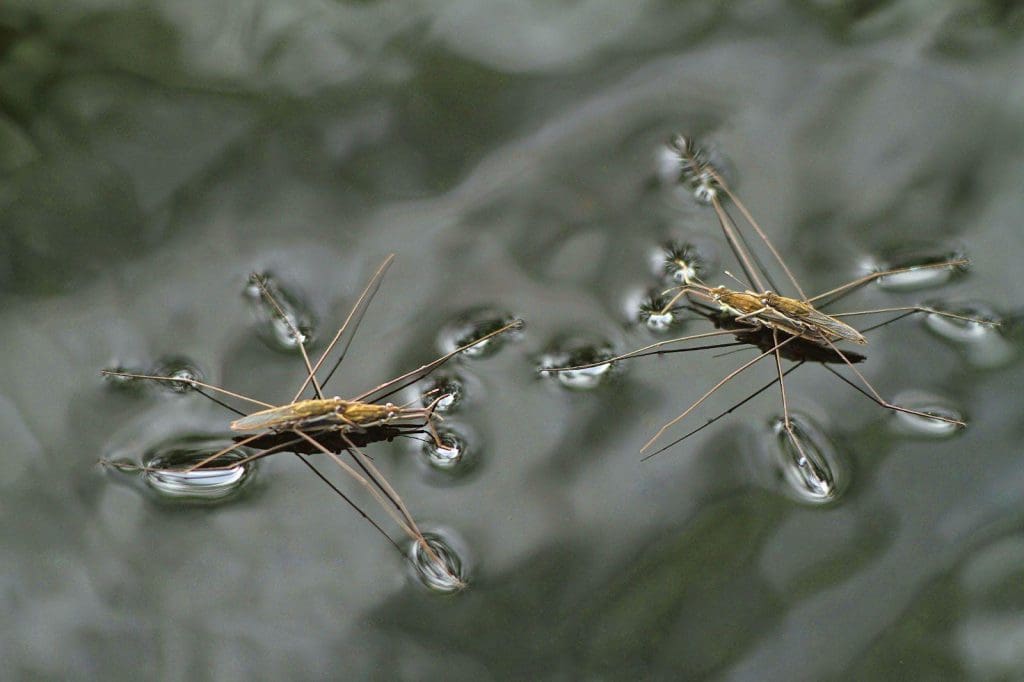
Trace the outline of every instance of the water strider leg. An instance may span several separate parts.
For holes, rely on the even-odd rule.
[[[811,303],[832,296],[836,296],[822,304],[822,308],[833,303],[854,290],[875,280],[886,276],[926,269],[936,269],[962,267],[970,262],[965,258],[958,258],[941,262],[893,269],[876,272],[860,277],[827,291],[805,300],[804,303]]]
[[[870,393],[869,397],[880,406],[895,411],[953,424],[961,427],[965,427],[968,425],[963,421],[908,408],[891,403],[883,399],[880,394],[866,378],[849,360],[835,344],[830,340],[824,337],[824,341],[835,351],[844,362],[857,376]]]
[[[806,299],[806,295],[793,274],[777,250],[748,210],[723,179],[713,168],[709,167],[712,176],[725,192],[733,203],[739,210],[761,240],[765,244],[792,284],[802,299]]]
[[[522,320],[516,320],[452,351],[432,361],[381,384],[355,397],[351,401],[363,401],[376,392],[386,389],[391,388],[388,393],[377,397],[376,400],[381,400],[391,395],[433,371],[463,351],[468,349],[508,331],[520,328],[523,324]],[[392,388],[395,385],[410,379],[408,383]]]
[[[778,375],[778,380],[780,387],[784,415],[783,424],[785,430],[790,441],[796,449],[802,462],[808,461],[808,459],[799,440],[796,435],[793,428],[789,413],[788,401],[784,379],[785,374],[782,369],[781,358],[777,331],[773,327],[772,332],[773,337],[775,362]]]
[[[294,433],[334,460],[336,464],[368,491],[389,516],[412,539],[417,541],[420,537],[416,531],[406,523],[405,519],[393,507],[393,502],[386,499],[384,495],[361,474],[336,454],[302,431],[293,430]]]
[[[660,341],[620,355],[602,361],[569,367],[559,368],[548,368],[541,370],[542,372],[553,373],[586,369],[601,366],[613,362],[638,356],[653,349],[662,347],[669,344],[677,343],[716,336],[733,334],[734,330],[717,330],[717,331],[694,334]]]
[[[723,385],[762,359],[776,352],[780,348],[799,337],[791,336],[775,346],[759,355],[731,372],[679,415],[662,426],[644,445],[641,449],[641,453],[648,449],[666,430],[683,419],[701,404]]]
[[[321,388],[327,384],[345,357],[364,314],[377,291],[387,270],[395,258],[394,254],[389,254],[378,268],[365,287],[350,310],[345,320],[316,362],[310,375],[306,378],[291,402],[297,401],[315,374],[320,368],[351,324],[351,333],[344,343],[340,354],[333,366],[321,383]]]
[[[312,381],[317,398],[323,399],[322,390],[316,378],[305,347],[305,342],[304,338],[289,318],[267,287],[263,278],[254,272],[250,279],[256,283],[263,297],[270,302],[286,326],[298,345],[305,365],[308,373],[308,379]]]
[[[902,312],[909,315],[918,312],[937,315],[937,316],[966,321],[992,326],[999,326],[999,322],[950,313],[945,311],[938,310],[924,306],[902,306],[873,309],[830,314],[834,318],[892,312]]]
[[[101,375],[108,376],[114,376],[126,378],[184,384],[201,387],[230,397],[248,402],[266,408],[272,408],[276,406],[229,390],[193,379],[129,373],[113,370],[101,370]]]

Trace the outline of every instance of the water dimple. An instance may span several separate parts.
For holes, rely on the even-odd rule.
[[[466,384],[464,379],[455,373],[444,372],[433,375],[423,386],[420,395],[420,402],[424,408],[434,404],[434,410],[439,413],[451,413],[457,410],[466,398]]]
[[[558,344],[551,350],[541,356],[538,366],[538,371],[542,376],[554,379],[563,387],[573,390],[591,390],[602,384],[613,372],[613,364],[609,359],[615,356],[610,343],[594,343],[576,338],[569,338]],[[569,367],[581,368],[562,371],[550,371]]]
[[[935,314],[926,314],[925,323],[928,329],[940,337],[955,344],[962,349],[970,363],[976,367],[990,368],[1004,365],[1013,359],[1016,353],[1013,343],[1003,335],[1000,317],[990,306],[980,303],[967,303],[954,306],[943,305],[930,307],[961,317],[952,317]]]
[[[650,331],[656,333],[665,333],[678,326],[681,321],[682,306],[675,304],[666,311],[665,306],[670,302],[671,293],[665,294],[657,290],[648,290],[646,294],[642,294],[637,301],[631,302],[628,306],[630,310],[630,317],[646,327]]]
[[[130,376],[124,376],[130,374],[144,374],[145,372],[138,368],[121,365],[115,365],[108,368],[103,371],[103,379],[106,384],[119,391],[134,392],[142,389],[149,381]]]
[[[799,501],[812,504],[823,504],[836,499],[846,485],[846,469],[839,454],[822,430],[805,415],[791,414],[790,419],[792,439],[786,429],[782,417],[771,422],[773,464],[785,492]],[[794,443],[794,439],[799,442],[799,447]]]
[[[716,151],[698,146],[691,137],[676,134],[672,137],[664,147],[658,159],[659,174],[664,182],[668,184],[677,183],[685,187],[690,191],[697,202],[709,205],[722,189],[719,179],[724,176],[724,161]]]
[[[905,269],[905,271],[880,277],[876,281],[877,287],[890,291],[899,292],[938,287],[949,282],[967,270],[967,260],[962,252],[954,249],[941,250],[933,247],[907,248],[892,251],[883,255],[874,261],[865,263],[864,269],[869,272],[880,272],[898,269]]]
[[[177,393],[186,393],[192,391],[195,387],[193,381],[204,381],[204,376],[197,366],[188,359],[180,356],[173,356],[159,360],[149,372],[151,376],[168,377],[179,380],[173,382],[161,381],[156,383],[162,388]]]
[[[948,438],[963,430],[963,426],[947,420],[965,421],[964,416],[957,410],[939,398],[915,392],[907,392],[896,396],[893,404],[938,417],[934,418],[923,415],[898,411],[894,411],[895,419],[899,430],[915,435],[932,438]]]
[[[134,468],[141,473],[146,484],[163,497],[179,500],[218,501],[233,496],[251,477],[255,466],[254,462],[241,462],[251,452],[243,449],[224,454],[197,470],[188,471],[189,467],[194,466],[227,446],[224,440],[204,437],[184,437],[155,447],[144,456],[141,465]],[[125,462],[119,460],[122,464],[116,467],[120,471],[130,471]]]
[[[288,352],[298,352],[300,342],[308,349],[315,341],[316,320],[309,307],[298,294],[284,287],[269,273],[254,273],[250,278],[244,292],[245,296],[250,302],[252,311],[257,323],[257,333],[272,348]],[[298,331],[298,339],[292,331],[292,327]]]
[[[420,583],[432,591],[441,594],[451,594],[465,589],[468,585],[468,567],[463,558],[464,552],[458,539],[451,532],[425,532],[422,537],[432,551],[432,554],[426,550],[421,542],[412,541],[409,551],[409,557],[415,576]]]
[[[673,240],[660,245],[651,251],[650,260],[654,274],[668,283],[678,285],[700,280],[713,269],[715,260],[713,247],[704,240]]]
[[[440,444],[429,438],[423,444],[422,451],[431,467],[449,473],[466,469],[470,463],[472,450],[467,437],[450,426],[443,426],[436,429]]]
[[[461,347],[472,343],[500,329],[504,326],[517,322],[517,318],[508,312],[489,308],[480,308],[463,314],[442,328],[438,340],[438,346],[443,353],[450,353]],[[482,358],[491,356],[499,351],[506,342],[519,338],[521,326],[490,338],[462,351],[461,356],[472,358]]]

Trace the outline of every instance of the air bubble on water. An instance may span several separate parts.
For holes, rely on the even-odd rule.
[[[147,485],[163,497],[179,500],[208,501],[218,501],[233,496],[251,477],[255,466],[254,462],[240,462],[252,452],[243,448],[223,455],[199,469],[192,471],[187,470],[225,447],[230,442],[219,439],[186,437],[156,446],[145,455],[138,469]]]
[[[183,357],[178,356],[160,359],[147,374],[154,376],[169,377],[180,381],[170,382],[166,381],[154,382],[164,389],[179,393],[186,393],[192,391],[195,387],[192,381],[204,381],[204,376],[194,363]]]
[[[896,396],[892,402],[896,405],[939,417],[935,418],[898,411],[892,411],[898,430],[908,434],[932,438],[945,438],[953,436],[963,430],[963,426],[946,420],[965,421],[963,414],[940,398],[917,392],[905,392]]]
[[[450,353],[458,348],[469,344],[509,324],[516,322],[518,318],[507,312],[489,308],[480,308],[464,313],[443,327],[439,334],[438,345],[442,353]],[[518,328],[510,330],[479,343],[461,352],[461,356],[469,358],[484,358],[495,354],[506,342],[518,339],[521,335],[521,323]]]
[[[936,305],[928,306],[940,311],[954,314],[967,319],[962,319],[930,313],[926,314],[925,321],[927,328],[941,338],[954,344],[963,351],[972,366],[984,368],[990,368],[1005,365],[1017,355],[1014,345],[1003,333],[1003,329],[1000,323],[1001,318],[990,306],[980,303],[966,303],[954,306],[946,305]]]
[[[311,310],[298,294],[282,286],[271,273],[252,274],[244,292],[250,303],[260,337],[274,349],[289,352],[298,352],[300,342],[308,349],[315,343],[316,320]],[[258,280],[262,280],[267,291],[279,305],[280,311],[258,286]],[[291,331],[292,327],[298,331],[298,339]]]
[[[466,558],[468,554],[459,538],[447,530],[436,530],[423,533],[423,538],[433,553],[425,549],[422,542],[412,540],[408,553],[414,576],[418,582],[434,592],[442,594],[452,594],[463,590],[468,586],[469,568]]]
[[[770,458],[779,482],[785,492],[796,500],[810,504],[825,504],[837,498],[847,484],[847,470],[841,456],[825,433],[806,415],[791,413],[790,420],[793,438],[785,428],[783,418],[774,419],[770,424],[771,438]],[[794,437],[799,443],[799,449],[793,442]]]
[[[609,343],[593,343],[577,338],[571,338],[558,343],[549,351],[541,356],[538,365],[538,371],[542,376],[557,382],[565,388],[582,391],[595,389],[614,373],[613,363],[609,359],[615,356],[612,347]],[[555,372],[550,370],[580,366],[586,366],[581,368]]]
[[[967,265],[962,251],[951,249],[944,250],[933,247],[926,247],[895,250],[876,259],[865,263],[863,269],[868,273],[899,269],[910,268],[907,271],[884,276],[876,280],[877,286],[882,289],[895,292],[908,291],[938,287],[951,281],[967,270]]]
[[[439,445],[428,433],[422,447],[422,451],[431,467],[448,473],[466,469],[469,465],[472,458],[472,450],[468,438],[450,425],[445,425],[436,428],[440,443]]]

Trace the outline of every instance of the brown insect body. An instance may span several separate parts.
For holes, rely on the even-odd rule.
[[[237,419],[230,424],[232,431],[256,431],[268,429],[282,430],[315,425],[335,425],[339,427],[357,427],[377,426],[388,422],[397,417],[421,417],[424,410],[403,410],[389,403],[382,405],[357,401],[334,398],[301,400],[291,404],[262,410]]]
[[[739,292],[720,286],[710,289],[711,297],[723,306],[727,311],[753,323],[760,323],[792,335],[820,343],[824,338],[829,341],[841,339],[864,345],[868,342],[858,331],[842,322],[815,309],[811,304],[770,291],[759,293],[749,291]]]

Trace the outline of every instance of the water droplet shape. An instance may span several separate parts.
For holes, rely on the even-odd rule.
[[[968,360],[974,367],[991,368],[1007,364],[1016,356],[1016,350],[1012,342],[1003,335],[1001,326],[997,324],[1001,319],[991,307],[980,303],[967,303],[954,306],[941,305],[931,306],[935,309],[974,319],[960,319],[928,314],[925,319],[927,328],[940,337],[955,344],[963,350]]]
[[[501,311],[491,308],[479,308],[464,313],[441,329],[438,340],[438,346],[443,353],[448,353],[473,342],[503,327],[516,321],[516,317],[506,311]],[[460,355],[469,358],[485,358],[497,353],[506,342],[518,338],[521,332],[517,330],[510,331],[491,338],[463,351]]]
[[[697,280],[701,280],[707,273],[711,272],[715,261],[713,249],[702,240],[690,240],[684,241],[672,240],[660,246],[654,250],[651,257],[655,272],[669,284],[680,285]]]
[[[932,438],[948,438],[964,430],[960,425],[939,419],[933,419],[925,416],[896,411],[894,417],[899,430],[909,434]],[[896,396],[894,402],[897,405],[944,418],[965,421],[964,416],[957,410],[938,398],[918,392],[906,392]]]
[[[191,381],[204,381],[204,375],[191,361],[186,358],[178,356],[172,356],[158,361],[148,374],[155,376],[171,377],[182,381],[174,382],[155,382],[159,387],[177,393],[187,393],[195,389]]]
[[[659,160],[662,178],[671,182],[676,182],[688,188],[697,202],[703,204],[709,204],[723,190],[716,176],[724,177],[724,161],[716,151],[706,149],[697,145],[692,138],[681,135],[674,135],[665,146],[664,151]],[[668,170],[674,162],[677,170],[674,174]]]
[[[847,483],[846,468],[837,450],[821,429],[805,415],[791,413],[790,419],[792,435],[785,429],[783,418],[777,418],[771,422],[772,444],[771,452],[774,468],[779,476],[784,492],[798,501],[813,504],[824,504],[837,498]],[[799,447],[794,443],[794,439],[799,442]]]
[[[660,292],[652,290],[643,297],[637,306],[636,317],[647,329],[655,333],[664,333],[677,326],[679,321],[680,306],[676,305],[666,310],[665,306],[670,300],[669,295],[664,295]]]
[[[420,401],[425,408],[436,402],[435,411],[439,413],[449,414],[456,411],[465,398],[466,388],[464,380],[455,373],[438,372],[431,377],[422,389]]]
[[[249,450],[237,451],[222,455],[199,470],[188,471],[188,468],[202,461],[225,447],[228,441],[221,439],[186,437],[156,447],[145,456],[140,470],[147,485],[161,496],[178,500],[219,501],[234,495],[251,477],[254,470],[254,462],[239,463],[249,454]]]
[[[299,343],[303,343],[308,350],[315,342],[316,320],[308,305],[293,291],[284,287],[270,273],[261,273],[251,276],[244,292],[245,296],[250,302],[252,311],[257,324],[258,335],[272,348],[287,352],[298,352]],[[261,280],[264,286],[278,304],[280,311],[273,304],[260,288],[257,280]],[[298,330],[299,338],[295,338],[288,324]]]
[[[966,263],[944,267],[924,267],[964,259],[964,255],[961,251],[952,249],[941,250],[933,247],[907,248],[892,251],[884,255],[876,261],[867,263],[866,268],[868,272],[878,272],[896,269],[911,268],[905,272],[884,276],[875,281],[880,289],[896,292],[910,291],[938,287],[951,281],[966,270]]]
[[[417,580],[433,592],[448,594],[459,592],[468,586],[468,572],[466,564],[457,549],[461,543],[454,537],[447,537],[435,532],[426,532],[423,537],[433,552],[433,557],[420,542],[412,542],[409,552],[409,557]],[[450,532],[444,535],[451,536]]]
[[[567,339],[548,352],[541,356],[538,369],[542,376],[552,378],[565,388],[582,391],[591,390],[602,384],[613,372],[613,363],[607,360],[615,356],[609,343],[590,343],[580,339]],[[556,372],[549,371],[550,369],[594,365],[589,367]]]
[[[471,449],[467,438],[449,426],[437,427],[437,431],[440,441],[440,446],[430,437],[423,445],[423,452],[432,467],[448,472],[463,468],[467,465],[471,457]]]

